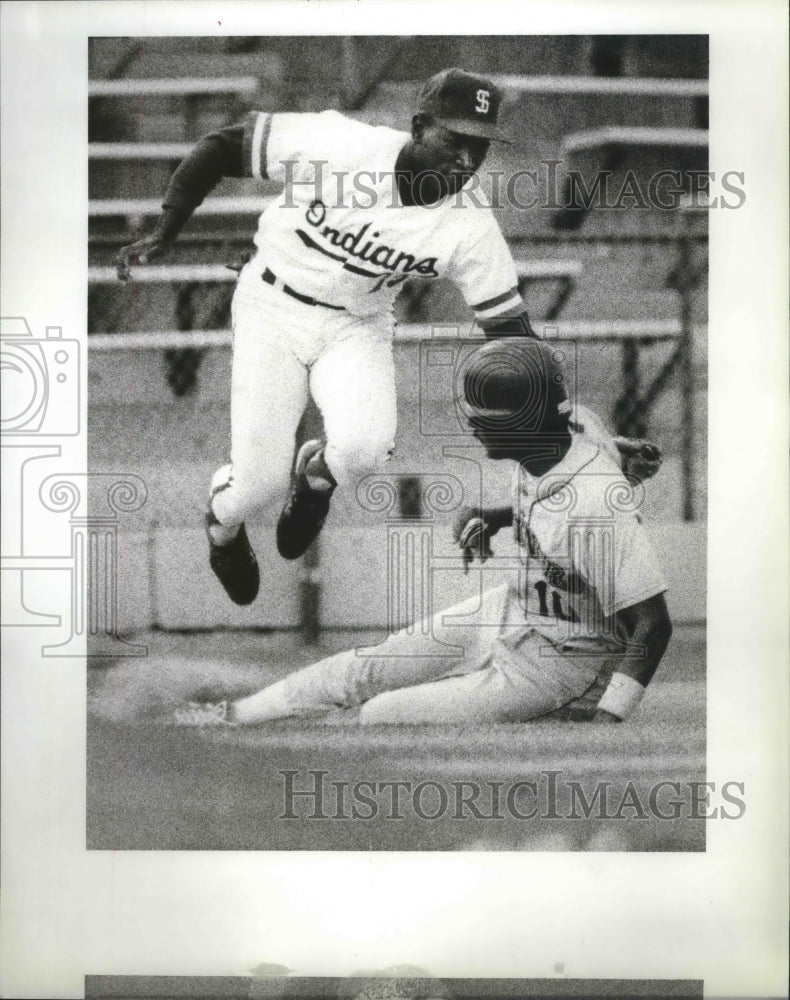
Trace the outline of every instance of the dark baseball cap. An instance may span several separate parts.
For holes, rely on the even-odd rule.
[[[417,111],[428,114],[451,131],[507,143],[513,142],[498,126],[498,118],[502,97],[501,91],[489,80],[457,68],[449,68],[435,75],[425,83],[418,97]]]

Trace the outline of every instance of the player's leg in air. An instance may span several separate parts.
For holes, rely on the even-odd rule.
[[[320,533],[328,512],[331,496],[336,486],[351,493],[361,478],[382,467],[390,456],[394,445],[397,418],[394,365],[389,320],[371,328],[372,321],[344,317],[335,340],[318,358],[310,369],[310,391],[323,416],[326,443],[316,440],[305,442],[297,456],[290,494],[276,526],[278,552],[287,560],[300,557]]]
[[[192,703],[174,713],[177,726],[252,725],[285,718],[328,717],[335,720],[338,709],[354,710],[349,717],[361,724],[445,724],[525,721],[549,714],[583,696],[594,685],[602,664],[600,657],[568,657],[550,648],[546,640],[525,624],[516,593],[506,586],[501,586],[465,602],[436,614],[432,628],[420,627],[394,634],[373,650],[348,650],[314,663],[248,697],[231,702]],[[467,618],[464,625],[444,623],[456,618]],[[469,615],[474,615],[476,624],[469,626]]]
[[[352,491],[360,478],[383,465],[394,447],[396,408],[391,315],[361,318],[318,305],[303,305],[271,288],[252,272],[242,271],[233,301],[234,348],[231,402],[231,463],[219,469],[212,480],[207,518],[211,565],[230,598],[237,604],[250,604],[257,595],[260,581],[257,562],[243,525],[286,496],[277,527],[277,547],[283,558],[294,559],[302,555],[320,532],[336,485]],[[327,441],[307,441],[299,451],[291,476],[294,436],[311,392],[323,416]]]
[[[259,568],[244,525],[267,509],[281,502],[287,492],[293,455],[295,434],[308,399],[308,368],[311,330],[307,328],[312,310],[304,308],[305,317],[299,329],[288,329],[287,324],[293,325],[295,315],[286,308],[285,297],[274,294],[259,278],[255,284],[242,273],[233,300],[233,358],[231,388],[231,462],[217,470],[212,480],[206,520],[211,566],[229,596],[236,604],[245,605],[254,601],[259,589]]]

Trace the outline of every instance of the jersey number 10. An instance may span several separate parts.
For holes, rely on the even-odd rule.
[[[569,614],[564,611],[562,604],[561,595],[554,589],[550,590],[545,580],[539,580],[534,583],[534,587],[538,595],[539,605],[539,612],[541,616],[548,617],[552,616],[564,621],[579,622],[578,617],[572,608],[569,608]],[[551,596],[552,612],[549,611],[548,598],[549,592]]]

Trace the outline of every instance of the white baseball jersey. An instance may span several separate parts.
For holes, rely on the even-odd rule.
[[[621,457],[612,437],[612,433],[595,413],[586,406],[577,402],[572,408],[571,421],[580,426],[586,439],[600,445],[605,453],[617,468],[621,470]]]
[[[614,614],[668,589],[655,554],[636,515],[639,493],[633,490],[601,444],[586,434],[577,434],[564,458],[549,472],[538,479],[518,466],[514,478],[514,528],[525,568],[519,575],[519,591],[527,622],[552,641],[585,650],[596,648],[603,651],[617,649],[619,637],[614,633]]]
[[[466,190],[430,206],[403,206],[398,195],[395,173],[397,154],[410,137],[408,133],[358,122],[331,110],[318,113],[274,114],[258,112],[248,116],[244,147],[245,166],[251,177],[276,179],[285,185],[282,193],[262,214],[255,240],[261,262],[299,293],[345,308],[360,317],[389,312],[404,279],[446,277],[456,284],[480,321],[517,314],[523,307],[511,254],[490,208]]]

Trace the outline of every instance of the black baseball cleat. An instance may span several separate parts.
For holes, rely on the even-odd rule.
[[[219,523],[210,507],[205,516],[205,525],[210,547],[209,560],[212,569],[232,601],[238,605],[248,605],[254,601],[258,593],[260,581],[258,563],[249,542],[243,523],[232,541],[224,544],[218,544],[212,539],[210,531],[211,526]]]
[[[293,560],[302,556],[319,535],[329,510],[331,496],[335,486],[334,481],[325,489],[315,489],[310,486],[306,473],[308,463],[324,446],[319,440],[311,440],[302,445],[297,455],[289,497],[278,519],[276,538],[278,551],[284,559]]]

